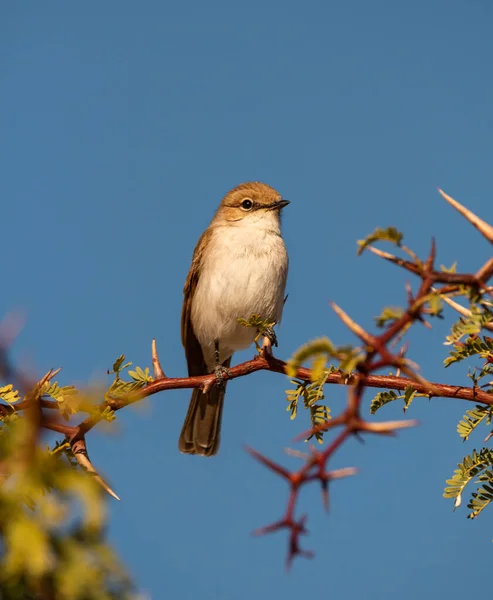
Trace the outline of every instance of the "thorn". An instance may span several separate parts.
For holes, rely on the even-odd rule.
[[[405,285],[406,292],[407,296],[408,304],[411,306],[414,302],[414,296],[413,296],[411,284],[408,282],[406,282]]]
[[[476,277],[479,281],[486,282],[493,274],[493,258],[491,258],[477,271],[476,276]]]
[[[344,478],[355,475],[358,471],[358,469],[354,467],[347,467],[345,468],[337,469],[329,472],[327,474],[331,480],[339,479]]]
[[[329,504],[328,483],[328,479],[322,479],[321,484],[322,503],[324,508],[325,512],[329,513]]]
[[[383,435],[396,436],[396,430],[414,427],[418,425],[420,421],[414,420],[410,420],[408,421],[396,421],[380,422],[376,423],[364,421],[359,427],[360,431],[365,431],[369,433],[373,433]]]
[[[372,246],[367,246],[366,249],[372,252],[376,255],[402,267],[416,274],[421,273],[417,266],[413,263],[404,259],[398,257],[387,252],[381,250]]]
[[[472,314],[470,310],[457,303],[445,295],[441,297],[444,302],[445,302],[460,314],[463,316],[468,317]]]
[[[284,447],[284,451],[287,455],[302,459],[303,460],[307,460],[310,456],[308,453],[298,450],[291,448],[286,447],[285,449]]]
[[[368,345],[372,346],[374,343],[373,337],[368,333],[360,326],[349,317],[338,305],[333,302],[330,302],[331,307],[337,315],[348,328],[357,336]]]
[[[216,381],[215,376],[213,377],[212,377],[201,386],[202,392],[205,394],[212,388]]]
[[[432,383],[428,381],[418,373],[412,370],[408,365],[413,363],[407,359],[404,363],[400,365],[402,371],[411,379],[415,381],[428,388],[429,392],[434,396],[441,396],[440,392]]]
[[[100,476],[92,464],[88,456],[85,440],[78,440],[71,444],[73,453],[77,461],[85,471],[89,473],[106,492],[115,499],[120,501],[120,498],[116,494]]]
[[[471,211],[455,200],[438,187],[439,192],[446,201],[468,220],[473,226],[477,228],[488,241],[493,244],[493,227],[478,217]]]
[[[157,349],[156,341],[153,337],[152,344],[152,360],[154,375],[154,380],[161,379],[165,379],[166,377],[159,360]]]
[[[266,457],[254,449],[248,446],[245,446],[245,449],[249,454],[267,467],[286,479],[291,480],[291,473],[285,468]]]
[[[62,369],[63,368],[59,368],[55,370],[50,369],[43,377],[38,383],[39,388],[40,388],[47,382],[52,380]]]
[[[61,366],[60,368],[59,368],[52,372],[50,379],[52,379],[61,372],[62,368]]]
[[[36,385],[36,393],[39,393],[39,391],[43,386],[44,384],[52,379],[54,375],[54,373],[52,369],[50,369],[42,378]],[[60,368],[58,371],[59,372]]]
[[[305,440],[309,437],[314,435],[319,432],[325,432],[332,428],[343,424],[344,420],[342,415],[340,415],[332,419],[327,420],[314,426],[308,430],[306,430],[295,437],[293,441],[297,442]]]
[[[409,346],[408,343],[404,343],[400,350],[399,351],[398,356],[402,359],[404,358]],[[396,371],[396,377],[400,377],[401,369],[401,368],[399,365]]]
[[[289,527],[289,525],[285,518],[276,522],[266,526],[257,529],[252,532],[252,536],[260,536],[275,532],[281,529]]]
[[[436,257],[436,241],[434,237],[432,237],[432,240],[430,253],[428,258],[425,264],[425,272],[428,273],[432,273]]]
[[[359,443],[363,445],[365,444],[365,440],[361,434],[357,431],[354,431],[353,434],[353,436],[357,439]]]

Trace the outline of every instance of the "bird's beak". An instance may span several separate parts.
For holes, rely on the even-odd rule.
[[[290,201],[282,199],[282,200],[277,201],[272,204],[271,207],[272,210],[280,210],[290,204]]]

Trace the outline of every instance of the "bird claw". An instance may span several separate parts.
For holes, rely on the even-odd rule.
[[[232,377],[231,370],[221,365],[217,365],[214,370],[214,374],[216,379],[216,386],[221,389],[225,387],[225,382]]]

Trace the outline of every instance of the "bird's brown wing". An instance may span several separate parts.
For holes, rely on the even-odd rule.
[[[191,321],[191,309],[194,295],[198,282],[203,258],[206,246],[210,239],[211,233],[210,229],[207,229],[200,238],[194,250],[191,266],[183,289],[184,298],[181,317],[181,336],[186,356],[189,376],[201,375],[207,373],[207,369],[204,358],[201,346],[194,333]]]
[[[199,388],[193,390],[189,407],[182,429],[179,440],[179,448],[181,452],[189,454],[197,454],[210,457],[218,452],[220,441],[220,434],[225,387],[214,386],[205,393]],[[211,231],[206,230],[199,240],[194,251],[191,267],[184,286],[184,298],[181,321],[181,334],[187,360],[189,376],[203,375],[208,372],[204,359],[201,346],[194,333],[191,321],[191,310],[194,294],[199,280],[205,248],[210,239]],[[224,362],[224,366],[229,367],[231,358]]]

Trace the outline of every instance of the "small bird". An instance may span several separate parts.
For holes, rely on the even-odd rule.
[[[194,250],[191,267],[185,283],[181,323],[181,334],[187,360],[189,377],[214,373],[217,382],[206,391],[199,388],[194,389],[179,440],[179,450],[184,453],[211,456],[218,453],[225,387],[225,378],[234,352],[249,347],[258,333],[254,328],[241,325],[237,319],[247,319],[253,314],[260,314],[263,319],[278,323],[281,319],[288,268],[288,258],[280,227],[281,210],[289,204],[275,189],[261,182],[248,182],[235,187],[222,200],[209,226],[201,236]]]

